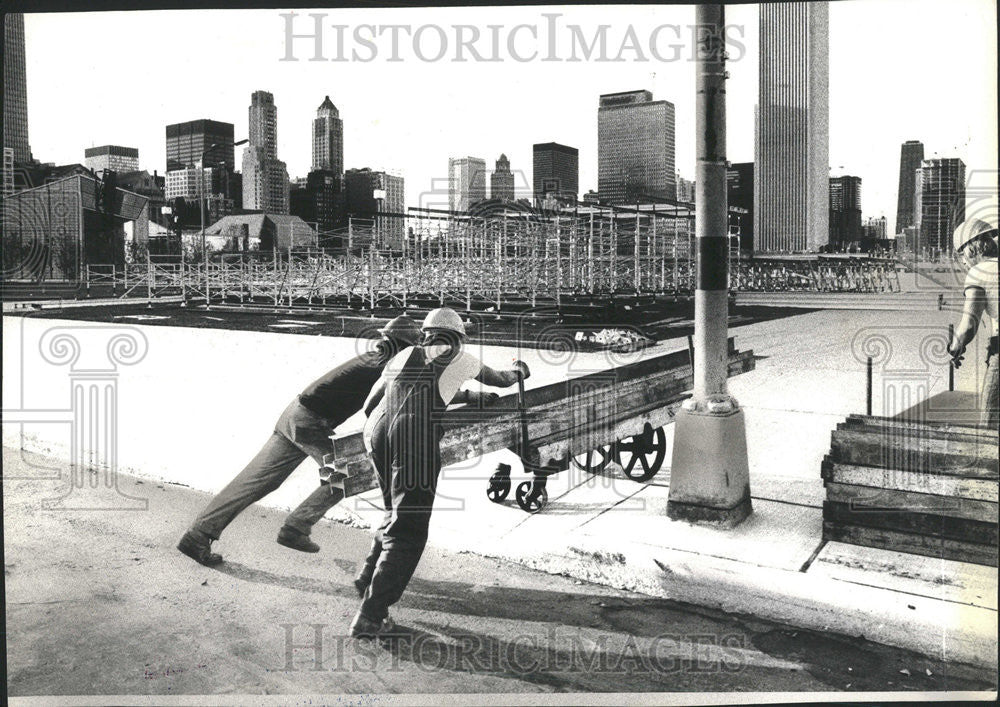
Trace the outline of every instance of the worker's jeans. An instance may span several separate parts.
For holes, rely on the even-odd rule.
[[[295,399],[284,411],[276,424],[274,432],[257,454],[231,482],[215,496],[194,522],[193,526],[216,540],[232,520],[248,507],[279,487],[307,456],[312,457],[321,467],[324,455],[334,451],[329,435],[333,432],[333,423],[308,410]],[[313,525],[331,508],[343,498],[343,492],[321,483],[302,503],[287,516],[285,524],[308,535]]]
[[[984,377],[981,398],[982,413],[981,422],[995,428],[1000,420],[998,393],[998,384],[1000,384],[1000,356],[996,353],[992,353],[987,359],[987,369]]]
[[[360,580],[370,583],[363,597],[360,613],[370,620],[380,621],[387,616],[389,607],[400,599],[418,564],[426,543],[440,466],[439,433],[430,427],[430,423],[411,415],[401,415],[389,423],[384,419],[375,426],[372,443],[373,463],[378,473],[385,509],[384,521],[376,531],[371,550],[359,575]]]

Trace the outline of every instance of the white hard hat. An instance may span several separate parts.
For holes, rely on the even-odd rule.
[[[425,318],[422,324],[421,329],[425,331],[432,329],[441,329],[455,332],[465,337],[465,327],[459,315],[452,309],[446,307],[431,310]]]
[[[958,226],[955,230],[953,236],[953,247],[956,252],[978,237],[991,231],[997,231],[998,225],[976,217],[971,217]]]

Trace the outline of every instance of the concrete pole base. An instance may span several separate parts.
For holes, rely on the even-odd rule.
[[[710,523],[734,528],[752,512],[744,416],[742,410],[737,408],[723,414],[681,408],[676,417],[667,513],[671,519]]]

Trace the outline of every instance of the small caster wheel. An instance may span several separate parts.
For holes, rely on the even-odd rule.
[[[500,503],[506,499],[511,489],[511,480],[509,478],[500,480],[491,480],[487,490],[487,495],[490,501],[496,503]]]
[[[533,482],[526,481],[519,484],[516,491],[516,500],[520,508],[525,511],[531,513],[536,513],[542,509],[548,500],[547,493],[544,486],[532,493]]]

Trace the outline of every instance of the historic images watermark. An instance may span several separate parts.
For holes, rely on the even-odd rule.
[[[563,13],[540,13],[536,21],[530,23],[477,25],[473,24],[337,24],[329,21],[328,13],[308,13],[308,20],[297,12],[281,13],[285,52],[279,61],[300,61],[300,55],[308,61],[325,62],[397,62],[416,60],[427,63],[442,62],[620,62],[659,62],[696,61],[699,52],[710,46],[722,46],[728,61],[739,61],[747,52],[742,40],[746,33],[741,25],[724,25],[721,44],[705,42],[706,34],[715,32],[714,28],[702,25],[659,24],[652,27],[604,24],[585,26],[563,20]]]
[[[118,459],[120,411],[118,385],[121,366],[137,366],[147,355],[148,342],[144,333],[136,328],[119,326],[54,326],[46,329],[38,339],[36,352],[25,347],[26,319],[21,319],[18,339],[21,345],[18,376],[20,406],[2,410],[3,425],[19,425],[23,443],[26,425],[60,425],[66,428],[65,446],[69,451],[69,483],[58,497],[44,500],[42,506],[48,510],[147,510],[149,499],[133,496],[119,486]],[[57,375],[58,368],[65,370],[68,405],[61,407],[31,407],[25,404],[26,389],[39,374],[26,375],[25,367],[28,357],[45,363],[47,376]]]
[[[348,637],[324,623],[296,624],[279,624],[283,643],[277,669],[282,671],[375,672],[382,674],[402,671],[406,663],[426,672],[454,671],[523,676],[573,672],[608,675],[645,675],[651,677],[685,674],[740,673],[746,666],[747,637],[739,633],[660,634],[643,637],[563,626],[552,626],[503,638],[471,632],[451,631],[444,635],[417,629],[402,629],[381,639],[389,651],[366,650],[372,642]]]

